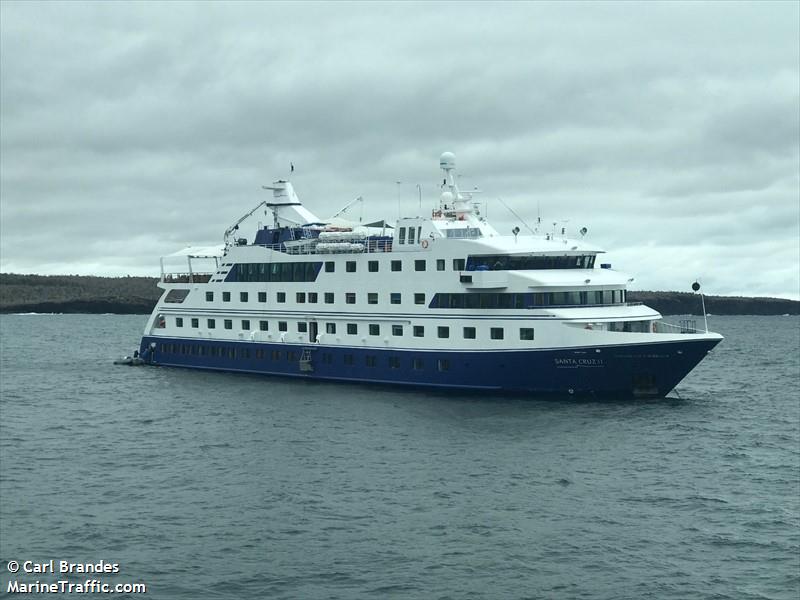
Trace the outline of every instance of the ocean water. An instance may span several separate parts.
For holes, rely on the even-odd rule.
[[[799,317],[712,317],[710,326],[727,338],[667,399],[652,401],[593,401],[512,398],[321,383],[163,368],[112,366],[111,359],[134,350],[146,317],[105,315],[4,315],[0,319],[0,585],[5,594],[9,582],[57,581],[65,575],[7,573],[8,561],[118,562],[118,575],[69,575],[66,580],[146,583],[148,594],[115,597],[188,598],[587,598],[798,599],[800,592],[800,323]]]

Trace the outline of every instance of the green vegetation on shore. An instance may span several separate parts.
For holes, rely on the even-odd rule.
[[[23,275],[19,274],[0,274],[0,313],[22,313],[29,312],[52,313],[97,313],[146,314],[150,313],[161,294],[156,278],[142,277],[103,277],[68,275],[64,276]],[[780,298],[705,296],[707,312],[719,315],[763,315],[800,314],[800,301],[788,300]],[[641,301],[664,315],[678,314],[691,314],[698,315],[702,313],[699,296],[688,292],[664,292],[640,291],[627,294],[630,302]]]

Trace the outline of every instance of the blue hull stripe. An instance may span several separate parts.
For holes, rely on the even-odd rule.
[[[171,338],[144,336],[139,351],[150,364],[168,366],[297,377],[318,380],[358,382],[440,388],[507,391],[535,394],[568,394],[625,397],[634,396],[663,396],[673,389],[716,344],[716,340],[694,340],[583,348],[491,351],[446,351],[357,347]],[[150,343],[156,343],[155,350],[150,351]]]

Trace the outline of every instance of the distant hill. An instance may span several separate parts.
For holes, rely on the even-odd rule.
[[[40,312],[45,313],[94,313],[147,314],[151,312],[161,294],[156,278],[140,277],[100,277],[71,275],[63,276],[53,276],[10,274],[0,274],[0,313]],[[800,301],[774,298],[749,297],[705,296],[707,312],[718,315],[765,315],[800,314]],[[701,315],[702,311],[699,296],[685,292],[638,291],[628,293],[628,301],[641,301],[664,315],[683,314]]]

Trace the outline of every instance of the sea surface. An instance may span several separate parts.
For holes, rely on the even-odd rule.
[[[642,401],[559,400],[419,391],[162,368],[112,366],[112,359],[135,350],[146,317],[106,315],[5,315],[0,318],[0,581],[4,595],[10,580],[29,583],[96,578],[110,583],[145,582],[148,594],[115,597],[187,599],[252,598],[519,598],[798,599],[800,590],[800,317],[710,317],[709,326],[727,337],[667,399]],[[120,573],[112,575],[9,574],[7,562],[50,561],[119,563]]]

